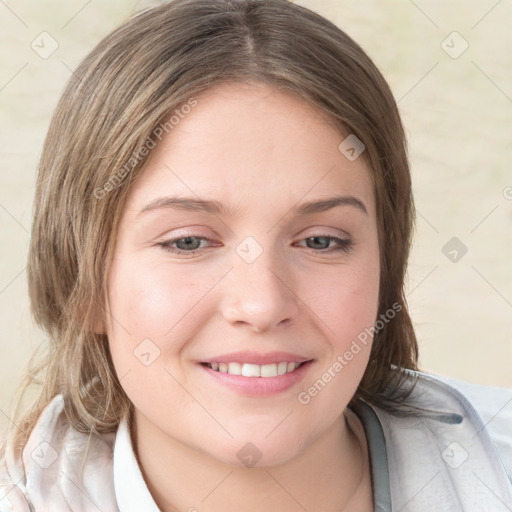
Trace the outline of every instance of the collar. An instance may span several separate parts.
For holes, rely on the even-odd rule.
[[[389,477],[388,462],[385,437],[381,424],[373,408],[365,402],[361,401],[356,401],[350,409],[358,416],[364,428],[367,442],[370,462],[373,493],[374,508],[374,512],[392,512],[391,494],[391,490]]]
[[[114,449],[114,461],[113,466],[115,491],[119,512],[143,511],[150,512],[161,512],[154,501],[148,489],[141,472],[132,445],[127,416],[121,422],[117,432]]]

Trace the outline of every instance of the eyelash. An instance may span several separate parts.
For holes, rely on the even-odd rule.
[[[352,240],[325,235],[315,235],[310,237],[306,237],[304,240],[319,238],[323,238],[335,241],[339,246],[329,249],[321,249],[319,250],[311,249],[314,254],[323,254],[341,251],[348,253],[352,248],[353,244]],[[212,240],[206,237],[191,235],[172,239],[158,243],[155,245],[162,247],[165,251],[176,254],[185,255],[194,255],[202,249],[194,249],[189,251],[185,251],[180,249],[172,248],[171,245],[179,241],[190,239],[206,240],[211,242]]]

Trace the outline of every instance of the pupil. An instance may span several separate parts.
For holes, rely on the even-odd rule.
[[[310,240],[313,240],[315,243],[316,244],[318,240],[324,240],[324,242],[328,240],[327,239],[326,237],[311,237]],[[320,244],[321,245],[322,245],[321,241]],[[316,248],[318,248],[317,246]],[[324,244],[325,246],[325,243]]]
[[[197,238],[195,237],[187,237],[182,239],[181,240],[182,244],[187,248],[190,249],[191,247],[190,243],[191,244],[194,245],[194,240],[196,240],[196,245],[197,243]],[[192,249],[198,248],[196,247],[192,247]]]

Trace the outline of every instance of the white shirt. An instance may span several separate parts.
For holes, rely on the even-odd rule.
[[[499,512],[512,511],[512,389],[475,385],[430,374],[408,371],[412,375],[417,375],[419,380],[408,402],[438,411],[419,417],[397,417],[377,407],[366,405],[356,411],[361,418],[368,438],[377,512],[434,512],[480,511]],[[159,512],[143,478],[132,447],[127,420],[121,422],[116,433],[105,434],[100,438],[78,432],[69,425],[63,412],[63,398],[58,394],[41,414],[23,451],[22,460],[4,460],[0,466],[0,512]]]

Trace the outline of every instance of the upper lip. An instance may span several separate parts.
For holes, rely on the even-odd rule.
[[[289,362],[302,363],[311,360],[311,358],[304,357],[293,353],[280,351],[276,352],[270,352],[263,354],[252,351],[243,351],[241,352],[235,352],[211,357],[201,362],[208,363],[228,363],[233,362],[253,364],[263,365],[284,362]]]

